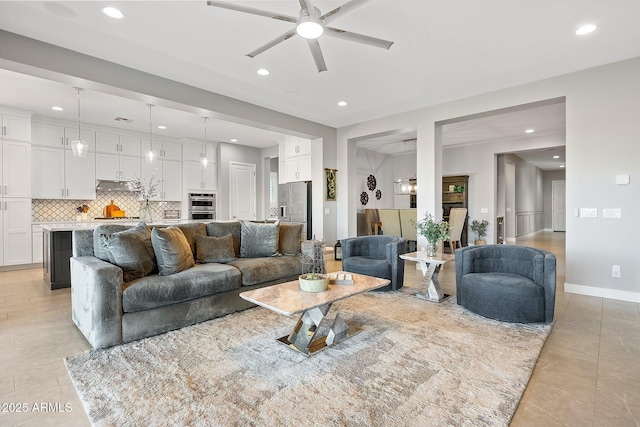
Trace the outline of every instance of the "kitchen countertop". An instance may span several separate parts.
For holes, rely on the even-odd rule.
[[[134,225],[138,223],[140,219],[130,219],[125,218],[121,219],[101,220],[75,221],[66,221],[44,222],[34,222],[33,225],[38,225],[49,231],[71,231],[81,229],[93,229],[103,224],[113,224]],[[202,222],[201,220],[177,219],[161,219],[152,223],[151,225],[168,225],[193,222]]]

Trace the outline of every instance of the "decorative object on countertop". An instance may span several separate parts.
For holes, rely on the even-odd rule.
[[[337,170],[335,169],[325,168],[326,184],[326,201],[336,201],[336,176]]]
[[[328,276],[324,274],[312,273],[307,273],[299,276],[299,285],[301,290],[305,292],[315,292],[313,293],[323,292],[327,290],[329,285],[329,280]]]
[[[88,213],[87,213],[89,209],[88,205],[84,204],[75,208],[78,213],[75,218],[76,221],[84,221],[88,220]]]
[[[424,218],[416,223],[416,228],[418,233],[426,238],[428,243],[426,250],[428,256],[434,256],[437,252],[438,246],[440,241],[445,240],[448,236],[449,231],[451,227],[447,221],[436,221],[431,213],[427,212]]]
[[[142,200],[139,212],[140,220],[146,223],[150,223],[153,222],[153,212],[149,203],[150,199],[158,195],[158,187],[161,181],[156,179],[157,169],[154,169],[148,180],[144,178],[137,177],[131,181],[134,191],[140,192]]]
[[[326,266],[324,256],[325,242],[313,239],[301,242],[302,261],[301,262],[302,274],[313,273],[322,274],[326,273]]]
[[[484,236],[486,236],[486,231],[489,224],[487,220],[477,221],[479,220],[473,220],[470,225],[471,230],[476,234],[477,238],[474,242],[474,245],[485,245],[486,241],[484,240]]]

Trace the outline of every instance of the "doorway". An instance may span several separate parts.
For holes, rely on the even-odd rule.
[[[256,220],[256,165],[254,164],[235,162],[230,162],[230,215],[231,219]]]
[[[552,227],[553,231],[562,232],[566,231],[566,180],[554,180],[552,183]]]

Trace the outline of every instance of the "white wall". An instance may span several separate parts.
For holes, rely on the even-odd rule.
[[[579,207],[594,207],[599,209],[599,217],[594,219],[578,218],[569,214],[567,218],[566,253],[566,290],[640,302],[640,267],[636,245],[640,235],[640,228],[635,224],[640,203],[640,179],[633,178],[640,175],[640,146],[637,142],[640,129],[640,58],[625,61],[443,104],[338,129],[337,156],[338,168],[346,169],[354,157],[353,142],[362,137],[395,129],[417,128],[418,183],[423,190],[418,193],[418,211],[440,212],[442,163],[438,144],[439,122],[446,120],[523,104],[561,97],[566,98],[567,213]],[[356,216],[354,174],[347,174],[349,193],[339,196],[339,217],[347,219],[344,224],[338,224],[338,238],[355,235]],[[482,200],[473,200],[472,209],[488,206],[490,219],[495,217],[495,180],[474,181],[473,188],[491,188]],[[456,166],[460,172],[474,176],[480,168],[495,170],[495,155],[478,151],[475,164],[466,163]],[[622,208],[622,219],[601,219],[602,208]],[[622,186],[614,183],[617,174],[631,174],[631,184]],[[611,264],[621,265],[622,277],[617,279],[611,277]],[[511,148],[502,152],[515,151]]]

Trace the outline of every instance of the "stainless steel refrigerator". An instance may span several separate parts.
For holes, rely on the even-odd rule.
[[[304,223],[303,233],[308,239],[312,239],[311,198],[311,182],[292,182],[294,183],[280,184],[278,189],[279,220],[285,222]]]

